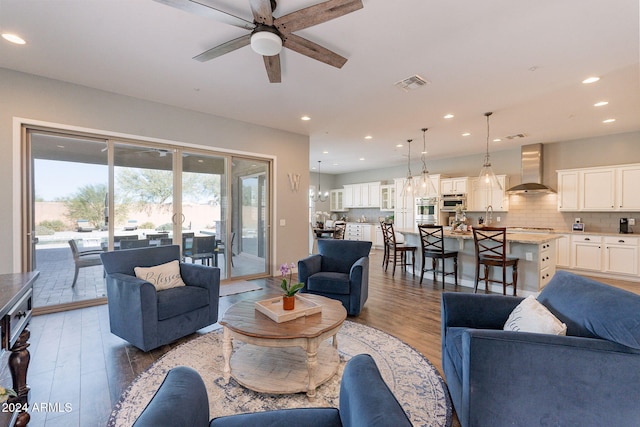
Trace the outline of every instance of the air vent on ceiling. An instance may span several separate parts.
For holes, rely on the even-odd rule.
[[[416,75],[411,76],[397,82],[393,85],[405,91],[416,89],[426,85],[431,82],[420,76],[416,74]]]
[[[523,133],[518,133],[520,134],[515,134],[507,136],[504,137],[504,139],[512,140],[515,139],[525,138],[527,135]]]

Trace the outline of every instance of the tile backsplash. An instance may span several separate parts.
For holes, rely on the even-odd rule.
[[[557,194],[533,194],[529,195],[510,195],[509,212],[493,212],[493,224],[497,226],[551,228],[559,232],[570,232],[575,218],[581,218],[581,222],[585,224],[585,232],[619,233],[619,218],[633,218],[640,221],[640,212],[558,212],[557,207]],[[347,212],[335,213],[340,216],[345,215],[349,221],[358,221],[364,215],[368,223],[376,223],[379,217],[383,217],[394,214],[393,212],[370,209],[351,209]],[[477,224],[478,217],[485,216],[485,212],[470,212],[467,216],[473,224]],[[640,222],[635,226],[631,226],[632,231],[640,233]],[[500,217],[500,222],[496,223],[498,217]]]

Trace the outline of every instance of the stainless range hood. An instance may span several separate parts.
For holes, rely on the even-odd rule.
[[[555,191],[542,183],[542,176],[543,168],[542,164],[543,144],[540,143],[536,144],[525,145],[521,147],[521,184],[515,186],[508,189],[506,193],[513,194],[528,194],[555,193]]]

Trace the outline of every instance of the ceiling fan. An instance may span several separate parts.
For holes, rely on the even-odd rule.
[[[347,59],[336,53],[300,36],[292,33],[331,20],[363,8],[362,0],[330,0],[304,8],[280,17],[273,17],[277,4],[277,0],[249,0],[254,21],[252,22],[220,10],[213,6],[211,0],[154,0],[160,3],[203,16],[208,16],[225,23],[251,31],[250,33],[212,48],[192,58],[202,62],[210,60],[248,45],[255,51],[263,56],[264,62],[270,83],[281,83],[280,50],[284,47],[337,68],[342,68]]]

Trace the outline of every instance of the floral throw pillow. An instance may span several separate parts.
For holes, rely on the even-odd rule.
[[[150,282],[155,286],[157,291],[168,289],[180,286],[185,286],[180,274],[179,260],[175,260],[170,262],[156,266],[150,267],[135,267],[134,271],[137,278]]]

